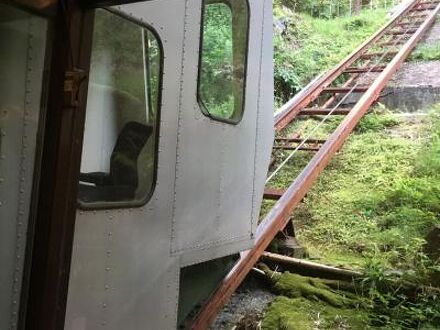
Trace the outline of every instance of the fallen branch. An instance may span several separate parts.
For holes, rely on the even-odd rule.
[[[274,253],[268,252],[264,252],[261,257],[263,261],[270,262],[278,264],[282,264],[285,268],[289,269],[295,272],[302,269],[307,273],[313,273],[315,276],[325,278],[334,278],[349,279],[361,277],[365,274],[358,271],[350,270],[346,269],[338,268],[309,261],[281,255]]]

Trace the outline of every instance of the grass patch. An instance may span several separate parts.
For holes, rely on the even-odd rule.
[[[418,285],[431,285],[433,276],[440,273],[440,265],[426,257],[423,251],[424,237],[433,226],[440,223],[440,105],[432,108],[429,116],[409,120],[387,112],[384,108],[380,107],[363,118],[340,152],[334,157],[293,215],[297,235],[300,241],[307,249],[310,258],[325,263],[363,270],[366,274],[358,292],[360,301],[298,275],[284,274],[275,280],[274,289],[281,296],[270,305],[262,323],[263,329],[429,329],[436,329],[440,323],[440,295],[422,291],[409,294],[394,284],[409,281]],[[302,168],[310,156],[296,156],[276,178],[272,185],[281,187],[289,183]],[[332,323],[335,318],[344,321],[340,324]],[[324,127],[320,133],[327,133]]]
[[[363,118],[342,150],[332,161],[294,214],[298,237],[309,250],[310,255],[326,263],[363,268],[367,275],[365,284],[368,289],[364,294],[370,301],[370,307],[361,311],[370,313],[369,326],[392,329],[413,328],[434,329],[433,325],[440,321],[440,302],[438,297],[428,296],[422,293],[411,299],[399,292],[390,293],[385,289],[387,281],[391,278],[429,285],[432,274],[439,271],[439,265],[425,257],[423,251],[424,237],[435,224],[440,224],[440,105],[433,108],[430,116],[414,125],[413,130],[424,133],[409,137],[405,134],[400,135],[400,125],[406,128],[407,123],[400,123],[398,117],[390,114],[382,115],[375,113],[369,114]]]
[[[289,330],[331,329],[368,329],[368,314],[359,311],[355,313],[350,308],[339,308],[330,306],[324,303],[303,298],[291,298],[280,296],[273,301],[269,307],[262,322],[261,328],[265,330],[272,330],[276,329]]]
[[[297,92],[315,76],[328,70],[340,61],[386,22],[386,11],[382,9],[362,11],[360,15],[353,17],[342,17],[331,19],[315,18],[303,13],[297,14],[285,7],[277,5],[274,9],[275,20],[282,23],[284,27],[283,31],[275,34],[274,38],[275,54],[275,69],[274,67],[276,97],[279,103],[284,102]]]
[[[429,61],[440,60],[440,42],[436,42],[436,43],[428,45],[424,44],[417,47],[415,51],[413,52],[409,58],[409,60],[414,61]]]
[[[384,266],[406,270],[413,269],[425,235],[434,224],[439,223],[440,205],[440,145],[438,136],[440,132],[440,121],[437,114],[433,114],[427,122],[418,124],[418,129],[431,133],[430,141],[426,136],[421,136],[417,139],[410,139],[391,134],[386,130],[398,129],[398,118],[393,115],[383,115],[372,113],[363,118],[356,129],[356,133],[349,138],[342,152],[335,157],[293,216],[299,225],[298,234],[314,251],[323,251],[321,257],[329,255],[331,259],[338,259],[344,264],[343,254],[347,254],[347,260],[352,261],[354,253],[360,255],[375,254],[381,261]]]

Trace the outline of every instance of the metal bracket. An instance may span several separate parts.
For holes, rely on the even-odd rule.
[[[66,71],[64,81],[64,103],[66,107],[79,107],[79,97],[80,93],[79,92],[81,83],[88,77],[87,73],[81,69],[75,68],[71,71]]]

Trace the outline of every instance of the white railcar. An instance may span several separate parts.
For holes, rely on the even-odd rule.
[[[121,329],[174,329],[183,327],[233,264],[238,252],[252,248],[270,157],[273,134],[272,0],[176,0],[75,2],[71,1],[34,0],[0,4],[0,127],[2,136],[0,142],[0,329],[64,329],[68,330]]]

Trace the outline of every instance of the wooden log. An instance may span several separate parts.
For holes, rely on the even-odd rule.
[[[292,267],[299,268],[312,271],[317,274],[322,274],[322,278],[327,278],[329,274],[333,277],[349,278],[353,278],[362,277],[363,273],[353,270],[344,269],[312,262],[307,260],[299,259],[278,254],[269,252],[263,252],[262,257],[263,261],[268,261],[285,265]]]

